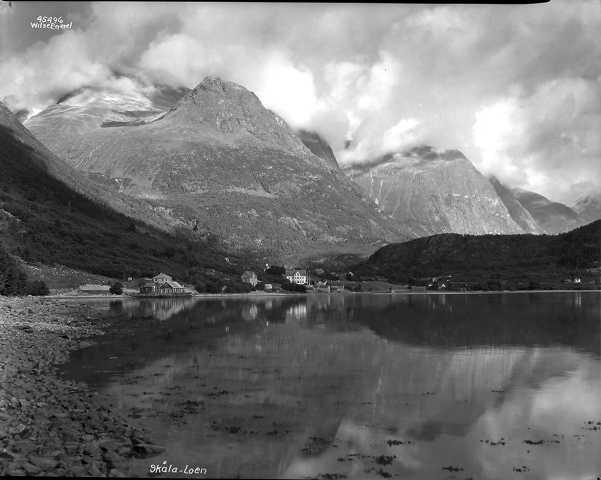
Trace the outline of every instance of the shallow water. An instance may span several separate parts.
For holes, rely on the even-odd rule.
[[[100,338],[97,344],[74,353],[63,371],[67,377],[88,382],[94,388],[111,394],[117,406],[150,431],[155,441],[168,449],[159,457],[136,461],[137,474],[147,475],[151,464],[164,462],[175,467],[197,466],[206,468],[209,477],[331,478],[486,479],[595,479],[601,475],[601,376],[600,297],[598,293],[556,293],[471,295],[320,295],[255,299],[216,300],[170,299],[111,304],[105,308],[117,317],[109,334]]]

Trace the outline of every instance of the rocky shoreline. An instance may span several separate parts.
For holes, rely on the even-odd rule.
[[[143,430],[129,423],[111,403],[111,399],[90,390],[83,384],[67,381],[58,377],[57,366],[67,360],[70,351],[86,346],[91,336],[102,335],[108,319],[91,305],[82,303],[38,298],[0,298],[0,475],[89,476],[130,476],[132,459],[151,457],[161,453],[163,449],[147,441]]]

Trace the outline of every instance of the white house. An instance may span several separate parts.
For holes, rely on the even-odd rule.
[[[293,268],[291,269],[286,269],[285,276],[290,283],[294,283],[300,285],[307,285],[309,280],[307,269]]]

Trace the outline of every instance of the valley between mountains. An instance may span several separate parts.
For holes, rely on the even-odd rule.
[[[386,245],[443,234],[511,236],[518,244],[523,233],[536,239],[569,231],[601,218],[601,202],[595,195],[584,197],[572,207],[554,202],[537,193],[516,189],[483,175],[459,149],[419,145],[353,165],[339,165],[333,150],[319,132],[292,129],[279,115],[265,108],[257,96],[239,84],[208,76],[192,90],[155,85],[144,96],[93,88],[82,88],[61,97],[57,103],[34,115],[16,115],[0,105],[3,187],[0,202],[0,240],[6,260],[11,265],[64,267],[112,278],[150,274],[165,269],[189,282],[237,278],[243,270],[267,263],[301,265],[307,261],[342,255],[366,257]],[[420,264],[423,257],[409,259]]]

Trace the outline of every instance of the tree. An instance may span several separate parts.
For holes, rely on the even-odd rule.
[[[284,275],[285,273],[285,269],[283,266],[279,266],[273,265],[264,271],[267,273],[275,275]]]
[[[306,292],[306,287],[303,285],[298,285],[300,284],[292,283],[287,281],[282,283],[282,289],[288,291],[298,292],[302,292],[302,293]]]
[[[27,287],[27,294],[35,296],[44,296],[49,294],[49,290],[45,282],[40,280],[36,280],[29,283]]]
[[[121,295],[123,292],[123,287],[121,283],[120,282],[116,282],[112,284],[109,290],[110,293],[116,295]]]
[[[13,295],[22,295],[26,293],[27,285],[27,278],[25,273],[11,256],[0,247],[0,295],[4,295],[8,296]]]

